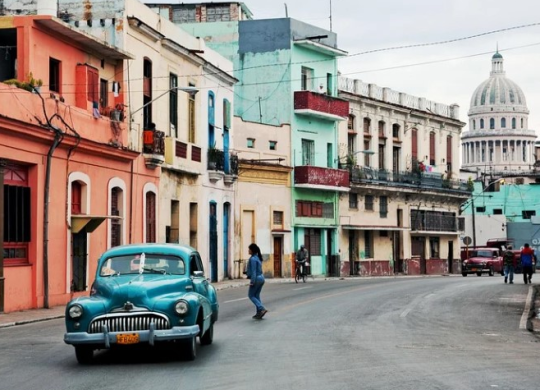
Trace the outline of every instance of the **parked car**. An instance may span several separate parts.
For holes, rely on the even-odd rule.
[[[491,277],[496,273],[504,274],[502,257],[501,252],[498,248],[480,248],[476,247],[468,250],[462,250],[462,274],[465,278],[469,274],[475,274],[480,277],[484,273],[488,273]]]
[[[100,349],[119,348],[135,344],[154,346],[166,344],[178,349],[189,360],[196,359],[196,338],[199,337],[201,345],[210,345],[213,340],[214,323],[218,320],[218,312],[219,308],[216,291],[204,276],[203,266],[199,253],[191,247],[173,244],[134,244],[112,248],[106,252],[99,258],[95,279],[89,296],[74,299],[67,304],[65,320],[67,332],[64,337],[65,343],[74,345],[76,358],[80,364],[87,364],[92,361],[94,351]]]

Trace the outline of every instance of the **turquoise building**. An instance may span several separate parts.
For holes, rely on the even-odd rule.
[[[336,33],[290,18],[254,20],[244,3],[215,3],[154,5],[157,12],[172,12],[171,19],[189,33],[204,40],[207,45],[232,61],[234,65],[234,75],[239,81],[235,87],[234,115],[243,121],[274,126],[290,125],[291,135],[290,140],[291,188],[290,197],[282,202],[291,202],[291,249],[297,250],[301,244],[305,244],[310,253],[312,275],[330,275],[338,273],[338,202],[340,192],[349,192],[349,172],[338,168],[338,123],[349,116],[349,103],[337,97],[337,58],[348,54],[338,48]]]

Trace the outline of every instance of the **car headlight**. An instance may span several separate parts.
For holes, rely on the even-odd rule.
[[[176,303],[175,308],[176,313],[180,315],[184,315],[188,312],[189,308],[189,306],[187,302],[183,300],[181,300]]]
[[[70,318],[75,319],[77,319],[81,317],[83,313],[83,309],[82,306],[78,305],[74,305],[70,307],[68,313]]]

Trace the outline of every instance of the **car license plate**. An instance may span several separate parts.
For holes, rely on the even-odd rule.
[[[471,268],[471,271],[476,272],[477,270],[477,268]]]
[[[139,335],[135,333],[136,334],[118,334],[117,337],[117,343],[120,344],[134,344],[139,343]]]

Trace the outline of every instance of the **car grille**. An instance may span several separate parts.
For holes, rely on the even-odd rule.
[[[89,327],[89,333],[102,333],[106,325],[109,332],[125,332],[149,330],[151,323],[154,323],[156,330],[170,329],[170,324],[168,318],[163,315],[155,313],[133,314],[124,314],[109,316],[98,317],[92,321]]]

